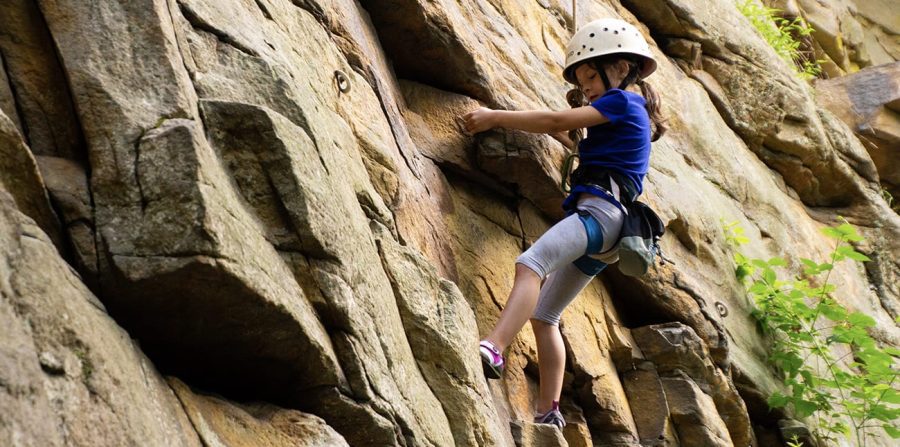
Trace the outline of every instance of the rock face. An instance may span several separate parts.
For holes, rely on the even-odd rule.
[[[749,316],[752,306],[736,279],[720,220],[738,221],[754,242],[747,249],[753,257],[823,258],[832,245],[818,230],[845,215],[867,237],[858,249],[874,260],[862,268],[841,264],[836,271],[845,305],[877,319],[876,338],[900,346],[899,219],[881,191],[896,192],[897,24],[877,12],[876,3],[782,1],[785,14],[803,15],[817,28],[813,51],[827,55],[831,76],[861,72],[816,83],[817,95],[777,57],[732,3],[689,0],[600,2],[579,6],[578,24],[609,15],[640,25],[660,65],[650,82],[661,93],[670,131],[655,144],[643,197],[668,222],[663,247],[673,261],[636,280],[608,268],[562,315],[567,362],[562,401],[566,430],[531,423],[537,390],[537,353],[528,326],[512,345],[503,381],[485,382],[474,346],[498,319],[513,279],[515,257],[562,216],[559,166],[568,150],[550,136],[498,129],[474,136],[464,134],[457,118],[478,105],[511,109],[566,108],[560,70],[573,19],[570,2],[275,0],[139,0],[135,1],[11,0],[0,5],[0,313],[6,333],[0,340],[0,445],[12,445],[659,446],[778,446],[786,414],[768,412],[764,399],[782,386],[765,362],[766,342]],[[869,445],[891,445],[882,434]]]
[[[817,81],[815,86],[819,103],[833,113],[853,130],[864,144],[876,166],[881,181],[894,197],[900,194],[900,171],[896,168],[900,162],[900,61],[862,70],[857,73],[840,78]]]

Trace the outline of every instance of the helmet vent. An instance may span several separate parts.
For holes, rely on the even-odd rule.
[[[614,30],[614,34],[618,34],[620,32],[618,30]]]
[[[595,33],[592,33],[588,36],[593,37],[595,36]]]
[[[621,44],[617,44],[619,45],[617,46],[621,48],[622,45]]]

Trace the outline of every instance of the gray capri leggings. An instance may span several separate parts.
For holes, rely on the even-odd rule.
[[[532,246],[518,257],[516,262],[529,268],[546,280],[540,291],[538,303],[532,318],[554,325],[558,325],[563,310],[592,279],[596,275],[588,275],[573,263],[586,254],[588,243],[587,231],[578,214],[572,214],[559,222],[542,235]],[[603,198],[583,193],[576,204],[577,209],[590,213],[600,225],[603,241],[599,255],[590,256],[608,265],[618,260],[617,250],[611,250],[617,241],[623,222],[623,213],[616,205]]]

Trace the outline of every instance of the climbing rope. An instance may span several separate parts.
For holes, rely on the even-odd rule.
[[[565,159],[561,168],[561,180],[560,187],[562,191],[567,194],[571,191],[570,177],[576,159],[579,158],[577,148],[578,144],[582,138],[582,129],[569,130],[568,137],[573,142],[573,146]],[[582,91],[578,88],[573,88],[566,93],[566,100],[571,108],[576,108],[584,105],[585,99]],[[572,25],[571,32],[573,36],[577,30],[577,0],[572,0]]]

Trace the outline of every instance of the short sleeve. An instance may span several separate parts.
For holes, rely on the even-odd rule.
[[[629,99],[623,90],[617,89],[611,89],[605,94],[591,103],[591,105],[608,119],[612,123],[616,123],[627,116]]]

